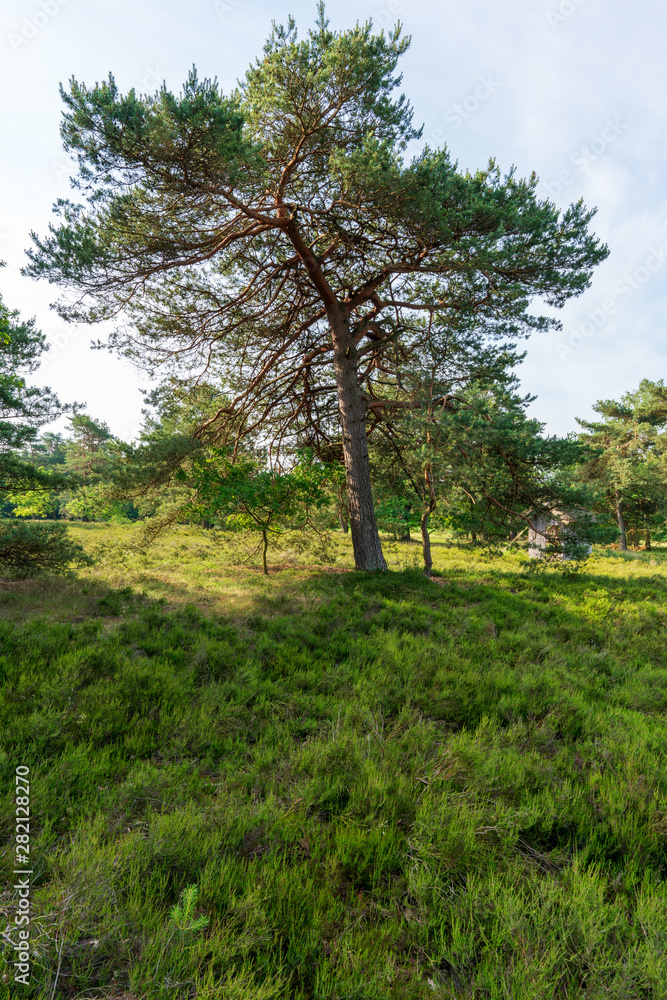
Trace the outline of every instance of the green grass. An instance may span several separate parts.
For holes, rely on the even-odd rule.
[[[667,990],[667,552],[618,554],[599,550],[577,575],[530,571],[522,555],[488,556],[465,546],[434,545],[435,580],[420,575],[418,545],[385,544],[391,571],[382,576],[353,572],[349,539],[334,536],[328,564],[293,537],[269,554],[271,576],[264,578],[255,559],[240,566],[238,541],[183,527],[144,554],[128,547],[137,528],[79,524],[70,530],[99,560],[73,577],[0,582],[1,770],[8,790],[18,764],[31,768],[32,986],[0,985],[1,998],[264,1000],[414,1000],[418,998],[666,1000]],[[3,795],[3,926],[13,918],[13,800]]]

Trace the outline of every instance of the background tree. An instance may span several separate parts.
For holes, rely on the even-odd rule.
[[[589,460],[581,473],[582,480],[596,485],[601,493],[600,510],[613,511],[618,525],[619,550],[627,550],[628,520],[634,520],[635,530],[643,529],[647,549],[651,543],[651,527],[663,524],[667,515],[667,478],[666,474],[667,434],[659,432],[667,426],[667,388],[662,381],[654,382],[644,378],[635,392],[624,393],[619,402],[611,400],[598,401],[592,408],[604,418],[596,423],[576,418],[584,431],[579,437],[589,448]]]
[[[525,408],[535,397],[521,397],[512,390],[517,379],[508,376],[503,387],[467,386],[465,404],[448,413],[424,408],[412,411],[394,425],[394,441],[381,436],[372,445],[371,454],[385,484],[395,477],[407,496],[409,487],[420,508],[425,572],[430,576],[431,562],[428,521],[436,511],[438,525],[490,541],[515,538],[535,526],[539,517],[563,522],[563,538],[552,547],[555,553],[563,553],[565,543],[579,555],[583,545],[601,532],[583,517],[577,528],[567,528],[561,515],[571,510],[586,510],[593,501],[591,491],[576,479],[575,470],[585,459],[585,451],[574,438],[543,437],[543,424],[526,416]]]
[[[401,79],[394,70],[409,43],[399,32],[373,34],[371,23],[338,34],[330,30],[321,3],[315,28],[299,41],[293,20],[274,29],[259,58],[230,97],[192,71],[179,97],[163,89],[153,96],[120,95],[113,79],[89,89],[73,80],[63,96],[66,106],[62,132],[65,148],[79,158],[78,187],[88,203],[58,202],[60,222],[43,241],[36,236],[27,275],[47,278],[75,291],[77,301],[59,304],[63,317],[95,323],[124,311],[127,321],[108,343],[153,373],[162,364],[183,378],[216,377],[231,400],[209,419],[221,443],[262,434],[273,449],[307,429],[316,439],[340,440],[345,463],[351,531],[357,569],[386,570],[374,518],[365,421],[383,419],[390,409],[413,401],[382,395],[388,373],[398,380],[413,368],[433,334],[433,317],[456,330],[467,315],[491,340],[559,326],[554,319],[529,315],[530,300],[539,295],[555,307],[587,288],[592,269],[609,251],[587,232],[591,216],[580,201],[563,213],[535,196],[537,177],[517,181],[513,169],[504,177],[494,162],[476,174],[460,173],[445,151],[426,148],[408,166],[402,161],[406,146],[421,136],[406,98],[390,99]]]
[[[506,391],[518,381],[512,370],[526,354],[517,355],[514,344],[488,344],[482,331],[466,315],[457,317],[457,326],[442,326],[437,319],[431,322],[430,337],[415,366],[390,385],[385,382],[385,396],[393,391],[396,406],[381,409],[370,429],[373,480],[382,524],[409,537],[411,526],[421,531],[425,571],[430,576],[431,561],[429,525],[437,507],[439,494],[434,480],[434,465],[439,468],[443,456],[442,419],[467,402],[460,393],[466,394],[470,385],[479,393],[486,385],[497,394],[502,386]]]
[[[75,410],[78,404],[64,405],[50,389],[28,385],[27,378],[39,368],[41,354],[48,349],[44,334],[36,330],[34,319],[22,322],[17,311],[10,311],[0,299],[0,495],[26,489],[42,489],[48,492],[66,479],[47,470],[38,448],[39,428],[66,412]]]
[[[188,475],[195,463],[204,461],[212,455],[210,444],[205,435],[197,436],[196,431],[224,402],[224,398],[217,389],[207,383],[188,385],[178,382],[165,381],[146,394],[146,406],[143,410],[144,420],[137,443],[116,442],[109,448],[110,470],[104,484],[104,496],[109,503],[131,503],[145,523],[142,537],[143,543],[150,543],[164,530],[175,524],[191,521],[194,490],[188,483]],[[209,527],[210,523],[204,517],[201,522],[203,527]]]
[[[41,388],[29,385],[27,379],[39,366],[40,356],[47,348],[44,335],[36,330],[34,320],[21,321],[16,311],[9,311],[0,298],[0,495],[5,512],[11,502],[13,512],[16,500],[25,503],[28,516],[47,513],[53,500],[53,490],[69,484],[69,478],[42,465],[37,465],[31,452],[38,440],[39,428],[69,410],[74,410],[77,404],[63,405],[49,388]],[[59,525],[41,526],[4,521],[0,526],[0,566],[22,574],[42,570],[61,571],[73,562],[80,565],[91,562],[81,547],[67,538],[65,528]]]
[[[37,457],[40,463],[47,469],[53,469],[57,471],[63,471],[55,467],[64,465],[66,457],[65,448],[65,439],[62,432],[45,432],[40,435],[35,444],[30,456],[34,464],[35,457]]]
[[[69,418],[70,434],[64,443],[65,462],[64,467],[74,478],[73,485],[61,495],[59,511],[60,515],[72,519],[85,521],[108,520],[119,513],[106,496],[105,481],[111,473],[110,449],[114,439],[107,424],[81,413]]]
[[[69,470],[76,473],[84,480],[93,480],[102,476],[108,465],[108,459],[104,443],[112,441],[112,435],[108,426],[105,422],[96,421],[86,414],[77,414],[69,418],[70,426],[70,436],[65,443],[64,447],[65,455],[65,467]]]

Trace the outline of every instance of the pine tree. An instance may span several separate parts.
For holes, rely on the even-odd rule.
[[[640,530],[644,531],[646,548],[651,548],[651,526],[662,524],[667,516],[667,429],[667,388],[662,380],[654,382],[644,378],[635,392],[625,393],[618,402],[613,400],[600,400],[592,408],[604,418],[596,423],[576,418],[583,430],[579,438],[589,447],[590,457],[581,477],[601,488],[603,508],[613,511],[618,525],[619,550],[627,550],[628,520],[634,521],[635,535]]]
[[[519,181],[513,168],[504,176],[494,162],[475,174],[459,172],[446,150],[425,148],[409,165],[403,161],[407,144],[422,137],[405,96],[391,99],[402,78],[394,72],[410,41],[399,32],[373,34],[371,22],[343,32],[331,31],[320,3],[315,27],[300,41],[293,21],[277,26],[236,91],[225,97],[214,80],[199,80],[194,68],[178,97],[164,87],[153,96],[121,95],[113,78],[90,89],[74,80],[62,94],[66,107],[62,131],[65,149],[78,157],[79,173],[74,183],[88,202],[59,201],[60,221],[45,240],[36,237],[27,274],[48,279],[76,292],[76,304],[60,303],[61,316],[94,323],[124,312],[126,320],[108,344],[152,373],[163,365],[183,378],[219,380],[230,401],[210,418],[222,445],[239,437],[264,438],[272,449],[305,432],[326,443],[341,441],[346,473],[351,532],[357,569],[386,570],[375,521],[365,425],[412,401],[383,393],[388,374],[398,380],[415,368],[434,335],[432,318],[439,318],[439,330],[477,327],[491,339],[516,337],[558,326],[557,321],[528,313],[534,296],[555,307],[588,288],[592,269],[609,251],[587,232],[592,215],[579,201],[561,215],[551,202],[536,199],[537,177]]]

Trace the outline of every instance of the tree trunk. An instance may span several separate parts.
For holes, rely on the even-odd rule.
[[[477,541],[477,535],[475,531],[472,531],[471,534],[471,539],[472,543],[476,543]]]
[[[645,518],[645,550],[651,550],[651,541],[649,524],[647,518]]]
[[[432,576],[432,561],[430,539],[430,535],[428,529],[428,524],[431,513],[435,510],[437,502],[433,483],[431,462],[426,464],[424,471],[425,487],[424,506],[421,518],[421,527],[422,543],[424,566],[424,574],[427,578]]]
[[[340,487],[339,496],[340,503],[338,516],[341,529],[344,534],[347,534],[349,530],[349,526],[347,513],[347,509],[345,503],[345,495],[346,489],[344,485]]]
[[[430,515],[430,510],[424,510],[421,517],[421,526],[422,546],[424,565],[424,574],[427,578],[432,576],[432,561],[430,539],[430,535],[428,529],[428,523]]]
[[[370,469],[365,424],[365,407],[357,377],[356,350],[344,312],[340,308],[331,317],[334,358],[347,484],[351,533],[356,570],[387,571],[387,565],[383,555],[376,522],[371,489]]]
[[[627,551],[626,527],[623,514],[622,503],[617,490],[615,493],[615,503],[619,532],[619,550],[623,551]]]
[[[265,529],[262,530],[263,542],[263,570],[265,575],[268,575],[268,571],[267,560],[266,556],[268,545],[268,538],[267,533]]]

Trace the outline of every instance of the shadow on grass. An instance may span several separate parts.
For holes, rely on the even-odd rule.
[[[603,574],[529,574],[483,565],[449,568],[436,584],[414,569],[377,574],[297,567],[283,577],[227,567],[234,586],[245,591],[241,608],[214,614],[198,606],[198,584],[172,583],[173,610],[132,590],[79,581],[55,594],[70,612],[89,600],[87,617],[57,621],[37,615],[0,623],[4,656],[3,778],[18,759],[34,772],[35,941],[39,933],[48,994],[59,959],[68,998],[121,981],[124,988],[185,1000],[212,969],[219,980],[247,959],[248,981],[232,996],[257,996],[265,981],[278,983],[272,999],[346,996],[379,1000],[434,995],[422,976],[426,969],[448,998],[463,989],[486,998],[570,995],[596,974],[603,984],[594,995],[658,997],[664,964],[654,957],[666,931],[660,886],[640,879],[666,875],[662,820],[655,803],[665,801],[664,676],[655,667],[665,631],[651,604],[666,591],[662,577],[625,579]],[[210,927],[201,937],[175,949],[169,911],[184,889],[195,883]],[[512,978],[545,967],[555,983],[566,970],[573,992]],[[606,993],[610,955],[618,956],[617,992]],[[655,987],[643,992],[621,980],[629,963],[632,974]],[[620,604],[608,598],[635,587],[637,600]],[[9,831],[13,815],[6,801],[2,820]],[[638,916],[635,922],[621,922],[621,907]],[[281,985],[281,962],[289,972],[291,988]],[[390,954],[396,990],[386,977]],[[496,994],[483,981],[501,983]]]

